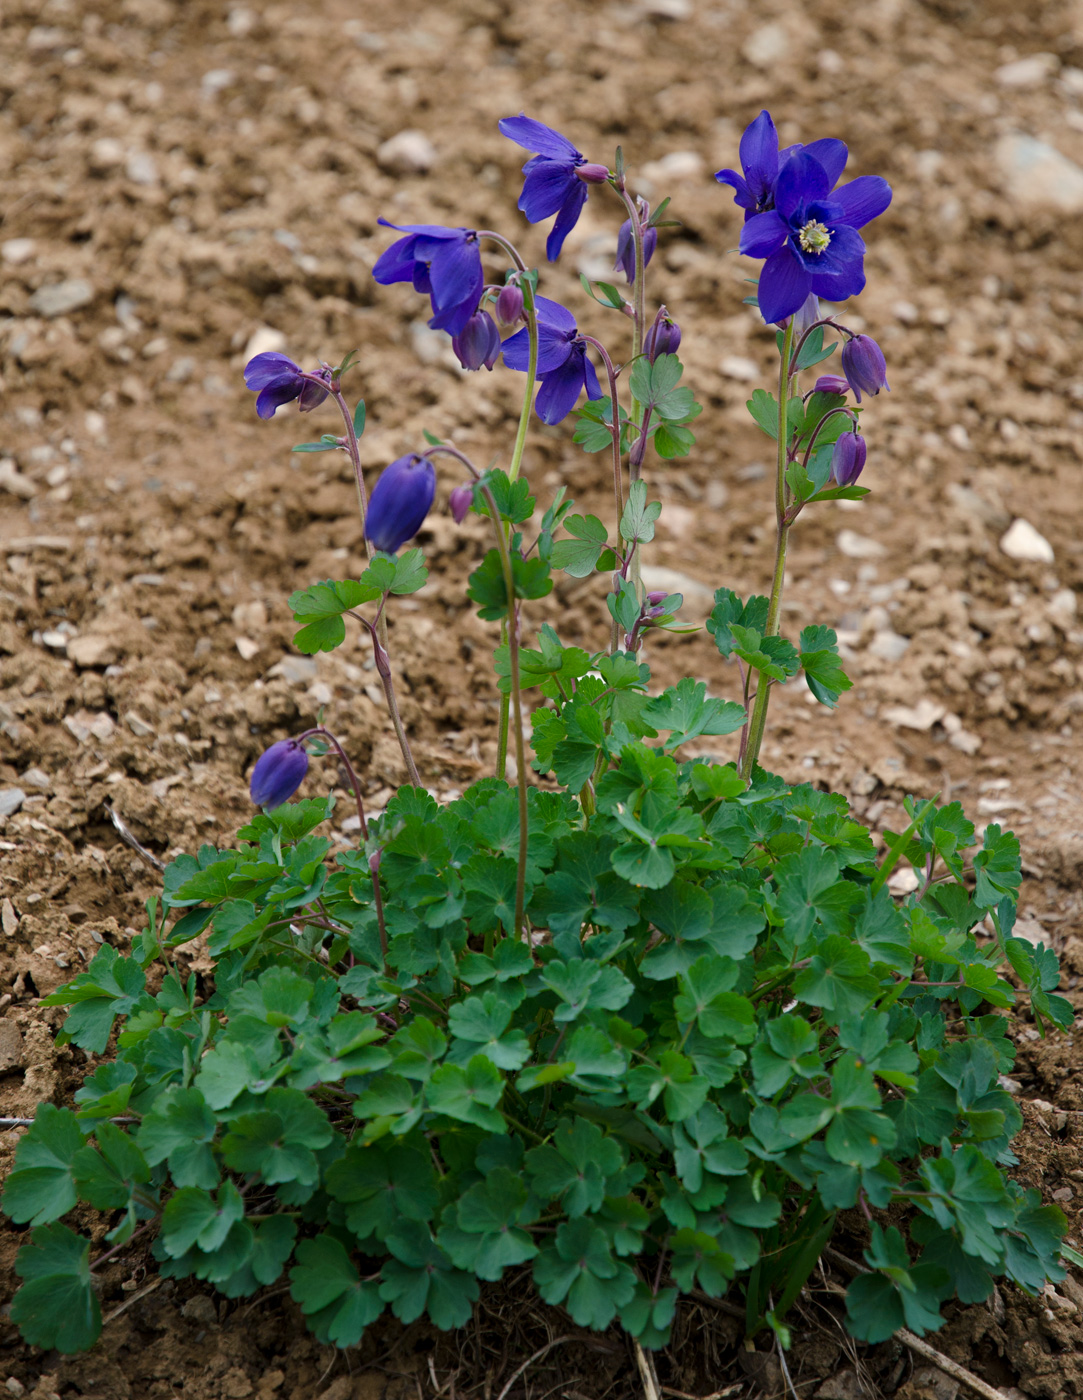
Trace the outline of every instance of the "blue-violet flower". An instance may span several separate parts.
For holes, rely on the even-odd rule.
[[[453,336],[460,334],[478,306],[484,287],[479,241],[476,230],[430,225],[395,225],[381,218],[378,223],[409,235],[392,244],[379,258],[373,268],[373,278],[382,285],[410,281],[416,291],[429,295],[434,314],[429,323],[431,328],[446,330]]]
[[[500,334],[494,321],[486,310],[478,310],[468,321],[460,334],[452,337],[452,348],[464,369],[471,371],[478,370],[483,366],[491,371],[500,352],[501,346]]]
[[[513,281],[506,284],[501,288],[496,300],[496,317],[498,322],[505,327],[515,326],[522,319],[524,308],[524,295],[518,283]]]
[[[818,377],[814,385],[814,392],[822,393],[844,397],[848,391],[849,387],[847,379],[841,375],[826,374]]]
[[[661,306],[644,339],[643,350],[652,365],[660,354],[676,354],[681,342],[681,331],[679,326],[670,316],[665,306]]]
[[[502,119],[497,123],[501,133],[526,149],[535,153],[522,168],[525,180],[517,206],[531,223],[536,223],[555,214],[556,220],[547,240],[546,251],[550,262],[558,258],[567,235],[574,228],[588,196],[587,183],[604,183],[610,175],[606,167],[591,163],[560,133],[521,113],[518,117]]]
[[[257,393],[256,411],[263,420],[273,417],[277,408],[297,399],[299,411],[308,412],[319,406],[329,393],[330,372],[324,368],[312,375],[307,374],[287,356],[279,352],[264,352],[253,357],[244,368],[245,387]]]
[[[853,390],[856,399],[860,404],[862,391],[871,396],[877,395],[881,388],[890,389],[886,379],[886,361],[882,351],[875,340],[860,333],[848,340],[843,346],[841,354],[842,369],[849,386]]]
[[[832,452],[831,475],[838,486],[850,486],[857,480],[866,462],[867,450],[865,439],[853,431],[847,431],[842,433],[836,441]]]
[[[453,489],[449,495],[449,508],[456,524],[461,524],[472,507],[474,496],[474,486],[469,483],[463,483]]]
[[[628,283],[633,285],[635,274],[635,249],[630,218],[622,224],[618,234],[616,257],[613,270],[623,270]],[[657,247],[658,236],[656,228],[649,226],[642,233],[644,268],[648,265]]]
[[[250,780],[250,792],[252,800],[256,805],[269,809],[276,808],[293,796],[306,776],[309,764],[309,756],[302,743],[292,739],[277,742],[262,754],[254,766]]]
[[[746,222],[756,214],[775,208],[775,187],[780,168],[790,156],[802,151],[812,155],[830,175],[832,187],[841,174],[849,154],[843,142],[833,138],[822,138],[806,146],[799,144],[779,150],[777,130],[768,111],[761,111],[742,135],[739,147],[742,174],[728,168],[718,171],[715,177],[718,182],[731,185],[735,191],[735,204],[744,209]]]
[[[574,407],[584,387],[590,400],[601,398],[602,393],[594,366],[588,357],[586,343],[580,335],[573,316],[563,307],[547,298],[537,297],[535,301],[538,325],[538,356],[537,371],[541,384],[534,406],[541,420],[550,425],[559,423]],[[528,331],[524,328],[503,343],[504,363],[511,369],[526,371],[528,367],[529,347]]]
[[[430,458],[415,454],[409,454],[394,461],[383,471],[371,493],[365,523],[365,534],[377,550],[394,555],[402,545],[417,533],[430,509],[435,495],[436,479],[435,470]]]

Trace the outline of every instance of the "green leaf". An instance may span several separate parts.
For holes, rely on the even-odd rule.
[[[620,1171],[625,1161],[620,1144],[613,1138],[604,1135],[597,1125],[581,1118],[572,1122],[563,1118],[552,1136],[552,1144],[532,1149],[524,1155],[532,1190],[541,1200],[560,1199],[563,1210],[572,1218],[598,1210],[607,1194],[606,1181]]]
[[[353,424],[355,436],[359,439],[363,436],[366,422],[366,409],[365,402],[362,398],[358,403],[355,410],[353,418]]]
[[[122,958],[110,944],[104,944],[95,955],[86,971],[48,996],[42,998],[40,1004],[46,1006],[74,1004],[56,1041],[61,1045],[70,1041],[96,1055],[104,1052],[116,1017],[128,1014],[137,999],[143,992],[146,980],[143,970],[134,959]]]
[[[176,1192],[166,1204],[162,1217],[162,1239],[165,1252],[170,1258],[179,1258],[195,1246],[207,1253],[213,1253],[221,1247],[234,1224],[244,1219],[244,1202],[232,1181],[225,1181],[219,1190],[215,1199],[198,1187],[185,1187]]]
[[[25,1281],[11,1303],[10,1317],[29,1344],[67,1354],[88,1350],[98,1338],[102,1325],[100,1308],[91,1284],[89,1261],[90,1241],[61,1224],[42,1225],[33,1231],[30,1242],[21,1248],[15,1261],[15,1271]]]
[[[292,453],[313,453],[339,449],[342,445],[334,435],[326,434],[318,441],[296,445],[291,448]]]
[[[777,441],[778,433],[779,407],[776,397],[761,388],[755,390],[746,405],[755,422],[771,438]]]
[[[438,1201],[435,1177],[431,1161],[412,1148],[382,1142],[363,1147],[355,1142],[348,1147],[345,1154],[328,1169],[326,1177],[327,1190],[336,1200],[348,1203],[347,1221],[360,1239],[372,1233],[382,1240],[400,1219],[428,1220],[432,1217]]]
[[[941,1326],[940,1302],[950,1290],[950,1280],[946,1270],[935,1266],[920,1264],[912,1269],[901,1234],[894,1226],[884,1232],[878,1224],[872,1224],[872,1244],[865,1252],[865,1258],[872,1268],[882,1272],[860,1276],[852,1281],[847,1293],[847,1319],[850,1332],[860,1340],[873,1343],[887,1340],[900,1327],[905,1326],[920,1336]]]
[[[332,1139],[332,1129],[325,1113],[301,1091],[293,1088],[273,1088],[265,1096],[266,1108],[236,1117],[222,1142],[223,1157],[230,1169],[244,1173],[258,1173],[267,1185],[295,1181],[313,1186],[320,1177],[313,1150],[326,1146]]]
[[[72,1169],[73,1160],[86,1141],[74,1112],[43,1102],[37,1107],[34,1123],[16,1144],[13,1170],[7,1178],[3,1196],[3,1210],[15,1223],[46,1224],[65,1214],[76,1205],[77,1195]]]
[[[526,1262],[537,1254],[538,1250],[529,1233],[519,1226],[530,1221],[536,1213],[528,1207],[528,1191],[520,1175],[507,1167],[499,1166],[488,1171],[484,1180],[469,1188],[458,1203],[445,1217],[446,1224],[439,1230],[438,1241],[456,1266],[489,1281],[496,1281],[501,1277],[505,1268]]]
[[[990,823],[985,832],[982,849],[972,859],[977,880],[973,901],[980,908],[993,908],[1006,896],[1014,899],[1021,882],[1021,862],[1019,840],[1012,832],[1003,833],[997,823]]]
[[[735,702],[706,697],[706,684],[686,677],[647,704],[641,712],[643,719],[655,728],[672,731],[664,746],[667,750],[704,735],[716,736],[733,733],[742,727],[747,717],[744,706]]]
[[[306,624],[295,634],[294,643],[302,653],[307,654],[333,650],[345,640],[344,613],[381,596],[381,589],[372,584],[348,580],[340,581],[326,580],[292,594],[287,601],[295,620]]]
[[[479,487],[488,486],[501,519],[510,524],[518,524],[530,519],[534,510],[535,500],[530,494],[529,483],[525,477],[517,477],[513,483],[503,469],[495,469],[486,473],[478,484],[475,494],[476,507],[482,514],[489,515],[488,503]]]
[[[573,538],[555,542],[550,557],[551,565],[576,578],[585,578],[597,568],[602,554],[607,551],[607,531],[605,525],[595,516],[570,515],[562,523]]]
[[[806,681],[815,698],[829,708],[834,708],[842,692],[851,688],[852,683],[843,670],[837,647],[837,635],[832,628],[824,626],[808,626],[801,631],[799,647],[800,663],[805,672]]]
[[[504,1119],[495,1109],[503,1094],[503,1080],[497,1067],[483,1055],[474,1055],[465,1067],[455,1064],[444,1064],[434,1071],[426,1087],[426,1103],[435,1111],[462,1122],[470,1123],[494,1133],[506,1131]]]
[[[478,1291],[476,1279],[453,1267],[448,1255],[432,1238],[428,1227],[419,1222],[405,1220],[388,1237],[387,1243],[395,1257],[384,1262],[380,1297],[391,1303],[393,1314],[405,1323],[413,1322],[425,1311],[436,1326],[446,1331],[461,1326],[469,1319]]]
[[[530,1055],[530,1046],[522,1030],[508,1030],[512,1012],[512,1007],[495,992],[487,992],[480,996],[469,997],[450,1007],[448,1025],[453,1037],[462,1044],[464,1057],[469,1058],[476,1054],[483,1054],[500,1069],[512,1071],[520,1069]],[[453,1041],[452,1054],[457,1049]]]
[[[661,512],[661,503],[657,501],[648,504],[646,485],[642,479],[638,479],[630,485],[627,501],[620,522],[620,534],[622,539],[629,543],[634,542],[647,543],[653,540],[655,532],[655,524]]]
[[[631,1301],[636,1288],[636,1275],[628,1265],[613,1259],[605,1233],[587,1218],[563,1222],[557,1229],[554,1244],[543,1250],[535,1260],[533,1271],[534,1281],[543,1300],[550,1303],[563,1303],[577,1325],[601,1330],[608,1326],[621,1308]]]
[[[613,439],[612,424],[612,405],[610,397],[606,396],[596,400],[590,400],[578,410],[577,423],[572,440],[589,453],[595,453],[611,448]],[[618,415],[622,430],[622,450],[627,450],[627,440],[631,424],[623,407],[618,406]]]
[[[468,595],[478,606],[478,616],[485,620],[498,620],[507,614],[507,593],[503,569],[498,551],[494,548],[488,552],[480,566],[469,577]],[[548,565],[539,558],[524,559],[517,551],[511,553],[512,578],[516,597],[526,599],[537,599],[551,593],[553,585]]]
[[[375,1283],[364,1282],[340,1241],[327,1234],[320,1234],[313,1239],[301,1241],[296,1250],[297,1262],[290,1271],[291,1295],[309,1319],[309,1324],[320,1340],[338,1347],[357,1346],[365,1330],[384,1311],[379,1289]]]

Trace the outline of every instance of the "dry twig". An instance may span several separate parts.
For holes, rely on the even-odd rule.
[[[633,1340],[634,1353],[643,1387],[645,1400],[661,1400],[660,1390],[652,1359],[637,1340]]]
[[[158,1276],[149,1283],[146,1287],[133,1294],[103,1319],[102,1326],[107,1326],[136,1303],[160,1286],[164,1281],[164,1276]]]
[[[505,1400],[514,1384],[525,1371],[536,1361],[540,1359],[554,1347],[575,1339],[570,1335],[564,1335],[550,1341],[531,1355],[513,1374],[500,1393],[496,1400]]]
[[[111,806],[105,805],[104,809],[123,842],[134,850],[157,870],[163,873],[166,867],[163,862],[156,856],[142,845]]]

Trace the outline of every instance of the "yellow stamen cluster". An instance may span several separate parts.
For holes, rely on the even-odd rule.
[[[821,253],[827,249],[831,240],[831,233],[822,222],[811,220],[799,230],[798,238],[803,250],[807,252]]]

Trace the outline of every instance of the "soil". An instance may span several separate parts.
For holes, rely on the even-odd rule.
[[[772,339],[741,301],[751,267],[734,254],[739,214],[711,173],[735,161],[739,131],[769,105],[787,142],[833,133],[851,144],[850,173],[885,174],[896,198],[869,234],[868,289],[844,320],[881,341],[892,387],[868,406],[868,502],[802,519],[791,555],[785,626],[836,625],[856,684],[833,714],[792,688],[775,700],[764,761],[783,775],[844,791],[875,832],[899,828],[906,794],[960,799],[975,822],[1011,825],[1023,843],[1022,931],[1062,953],[1066,993],[1083,1010],[1082,622],[1075,613],[1083,566],[1080,186],[1083,160],[1083,9],[1077,0],[871,0],[859,8],[828,0],[484,0],[211,4],[203,0],[7,0],[0,23],[0,505],[0,806],[14,787],[25,797],[0,823],[0,1115],[29,1116],[40,1101],[69,1102],[88,1057],[52,1042],[63,1014],[37,1004],[108,941],[121,948],[140,927],[159,872],[121,837],[116,820],[158,861],[231,836],[249,809],[244,777],[265,746],[325,716],[349,748],[378,810],[403,771],[362,642],[310,661],[296,656],[286,599],[293,588],[363,567],[350,473],[333,456],[289,456],[292,443],[336,426],[330,412],[258,422],[240,372],[252,348],[283,348],[304,363],[360,348],[354,384],[370,404],[362,458],[372,473],[433,431],[485,463],[506,454],[518,409],[519,376],[461,374],[413,291],[374,285],[368,271],[389,238],[376,219],[502,228],[539,262],[545,236],[514,212],[522,154],[497,134],[497,118],[527,109],[604,162],[621,143],[643,194],[671,197],[681,227],[664,233],[648,290],[681,321],[686,375],[705,407],[691,458],[649,471],[665,506],[650,564],[682,574],[688,615],[702,621],[715,586],[761,591],[769,582],[773,521],[765,447],[742,402],[770,374]],[[391,1323],[347,1357],[316,1344],[283,1291],[235,1304],[157,1278],[136,1246],[104,1272],[104,1337],[89,1356],[41,1355],[0,1318],[0,1379],[14,1396],[140,1400],[183,1393],[195,1400],[640,1394],[621,1341],[583,1335],[514,1279],[486,1295],[474,1326],[455,1338]],[[454,527],[444,507],[456,474],[441,464],[438,506],[422,533],[433,580],[392,614],[392,654],[424,781],[444,796],[493,768],[493,631],[464,608],[464,581],[484,547],[479,529]],[[1075,1278],[1035,1300],[1007,1286],[985,1307],[953,1310],[936,1346],[1015,1397],[1083,1396],[1083,1283]],[[1020,1178],[1064,1206],[1077,1249],[1083,1239],[1083,1087],[1072,1033],[1045,1039],[1017,1014]],[[794,1319],[793,1379],[800,1395],[952,1397],[954,1383],[897,1344],[854,1348],[837,1325],[843,1269],[827,1262]],[[775,1357],[743,1350],[732,1318],[692,1305],[658,1366],[667,1395],[783,1394]],[[543,503],[558,485],[606,516],[606,463],[572,447],[569,430],[534,427],[525,468]],[[583,307],[575,271],[605,277],[621,212],[597,192],[542,290]],[[554,619],[565,641],[597,646],[607,627],[599,583],[566,580],[530,620]],[[703,634],[652,645],[659,682],[690,673],[730,696],[738,681]],[[1046,560],[1009,558],[1000,540],[1018,518],[1045,537]],[[0,1237],[1,1296],[10,1297],[19,1231]],[[619,358],[625,326],[595,311]],[[0,1171],[9,1166],[18,1130],[0,1134]]]

